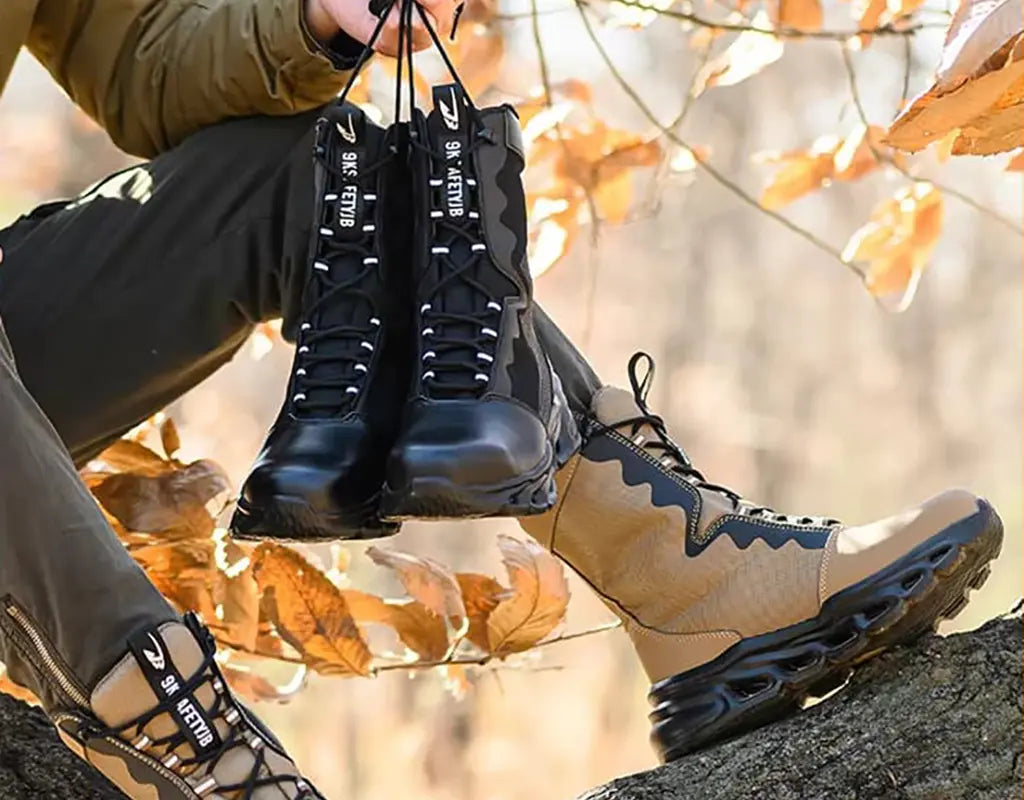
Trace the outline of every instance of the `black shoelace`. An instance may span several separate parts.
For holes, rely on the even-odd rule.
[[[260,775],[266,765],[265,754],[266,743],[247,723],[245,714],[233,700],[215,660],[215,648],[210,639],[202,644],[206,655],[199,668],[172,697],[166,698],[149,711],[124,725],[109,727],[97,725],[88,732],[95,737],[115,736],[130,743],[133,748],[144,751],[154,748],[163,756],[154,755],[165,767],[182,776],[198,795],[204,795],[215,790],[221,793],[242,792],[238,800],[251,800],[259,788],[270,786],[289,786],[295,789],[297,800],[318,800],[319,796],[310,784],[298,775]],[[143,731],[157,716],[170,713],[172,706],[182,697],[192,695],[205,684],[213,689],[216,701],[205,711],[213,721],[224,721],[228,729],[216,751],[203,757],[181,757],[175,752],[189,741],[181,730],[163,737],[150,738]],[[218,784],[212,774],[220,762],[229,752],[244,747],[253,758],[253,764],[245,781],[230,784]],[[209,633],[196,622],[188,626],[201,636],[210,637]],[[201,771],[204,777],[198,779],[190,777]]]
[[[432,284],[421,287],[425,300],[420,308],[424,347],[422,380],[430,395],[445,397],[480,396],[489,384],[502,307],[480,278],[480,270],[490,268],[480,221],[478,187],[468,168],[477,149],[492,139],[425,11],[415,0],[373,0],[371,9],[379,21],[340,96],[342,102],[373,51],[373,47],[392,8],[399,7],[398,52],[394,114],[395,123],[402,118],[403,92],[411,109],[415,104],[413,21],[416,12],[452,78],[462,91],[474,133],[457,164],[420,139],[415,128],[410,132],[410,147],[425,154],[430,165],[432,198],[439,192],[444,168],[452,166],[464,171],[467,192],[465,220],[459,223],[445,218],[439,207],[430,209],[431,268],[438,277]],[[444,307],[444,297],[453,290],[462,292],[458,310]],[[331,334],[340,335],[359,332],[333,329]],[[452,37],[462,10],[460,6],[453,23]]]
[[[641,414],[606,425],[597,421],[586,434],[591,437],[613,430],[620,432],[629,431],[627,438],[656,457],[663,467],[680,476],[697,487],[724,495],[731,503],[735,513],[786,523],[801,525],[831,526],[839,524],[838,520],[806,516],[795,517],[779,513],[769,507],[753,505],[743,499],[740,494],[726,487],[709,482],[699,470],[695,468],[685,452],[669,435],[663,418],[649,410],[646,400],[654,380],[655,362],[649,354],[637,351],[628,362],[628,373],[635,401]],[[652,440],[643,436],[640,431],[645,426],[653,430],[657,438]],[[640,362],[646,362],[646,370],[641,378],[639,372]]]
[[[468,174],[465,180],[467,192],[465,222],[457,222],[444,218],[439,203],[431,203],[431,274],[439,277],[421,287],[425,301],[420,308],[424,346],[422,379],[431,395],[444,397],[477,396],[486,390],[489,383],[503,307],[482,281],[481,271],[492,269],[481,227],[476,179]],[[435,198],[441,190],[442,179],[438,177],[447,166],[462,170],[471,163],[472,153],[487,141],[483,137],[475,139],[466,149],[459,163],[454,164],[427,144],[414,140],[412,146],[426,154],[431,166],[431,197]],[[444,307],[446,297],[454,292],[461,292],[460,310]]]

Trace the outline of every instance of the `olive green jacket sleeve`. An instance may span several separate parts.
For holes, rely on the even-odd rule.
[[[306,31],[303,20],[303,0],[40,0],[27,46],[82,109],[102,125],[121,150],[148,158],[174,145],[194,131],[229,117],[255,114],[286,115],[311,108],[330,100],[344,84],[346,59],[319,47]]]

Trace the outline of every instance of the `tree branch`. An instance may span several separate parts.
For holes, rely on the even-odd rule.
[[[496,656],[489,654],[479,656],[450,657],[433,661],[416,661],[382,665],[371,670],[372,677],[385,671],[430,669],[447,666],[483,666],[495,660]],[[555,644],[603,633],[621,627],[621,621],[617,620],[606,624],[558,636],[554,638],[541,641],[525,652],[529,652]]]
[[[915,182],[926,181],[936,187],[939,191],[956,199],[1017,234],[1024,234],[1024,227],[959,190],[930,178],[922,178],[914,175],[905,167],[887,154],[879,151],[868,136],[867,142],[876,161],[891,166],[907,178]],[[869,126],[867,115],[858,88],[855,70],[849,50],[841,43],[840,50],[847,76],[852,100],[861,122],[865,127]]]
[[[691,12],[672,9],[662,9],[637,0],[613,0],[623,6],[653,13],[659,16],[690,23],[694,26],[718,31],[739,33],[748,32],[760,33],[784,39],[808,39],[842,41],[861,35],[877,37],[909,37],[924,29],[945,29],[947,25],[938,23],[917,23],[900,28],[897,20],[872,28],[862,28],[847,30],[804,30],[785,27],[773,28],[757,26],[749,23],[710,19]],[[496,14],[495,19],[501,21],[512,21],[531,18],[533,13]],[[572,10],[573,6],[561,7],[538,12],[543,15],[562,13]],[[593,0],[578,0],[574,5],[592,7]]]
[[[782,225],[848,269],[863,281],[864,275],[857,266],[843,259],[840,251],[778,212],[767,208],[735,182],[720,172],[697,154],[694,149],[677,134],[663,124],[615,65],[606,49],[597,36],[587,15],[584,0],[576,0],[576,6],[588,36],[615,81],[643,114],[667,139],[689,151],[693,156],[699,168],[743,202]]]

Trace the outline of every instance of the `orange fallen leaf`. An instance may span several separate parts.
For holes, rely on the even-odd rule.
[[[253,575],[264,596],[272,591],[274,623],[282,637],[310,659],[310,666],[323,674],[368,675],[372,656],[349,610],[343,594],[326,576],[292,549],[279,545],[263,543],[253,553]]]
[[[513,595],[501,601],[487,618],[488,650],[496,656],[501,657],[531,648],[549,634],[563,621],[568,604],[569,592],[562,565],[554,556],[534,541],[521,541],[508,536],[500,536],[498,542],[509,577]]]

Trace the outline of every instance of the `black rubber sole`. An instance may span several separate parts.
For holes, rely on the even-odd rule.
[[[826,600],[816,618],[739,642],[713,661],[655,684],[650,693],[653,744],[666,762],[769,723],[799,710],[807,697],[820,697],[843,685],[857,665],[888,649],[906,643],[935,628],[940,621],[954,617],[967,605],[969,592],[980,587],[990,574],[989,564],[1001,551],[1002,523],[990,505],[980,500],[978,512],[943,530],[888,567]]]
[[[393,488],[386,484],[381,495],[380,516],[390,522],[417,519],[439,520],[496,517],[519,517],[540,514],[550,510],[558,500],[554,474],[580,447],[579,429],[563,397],[559,406],[550,448],[546,458],[531,472],[511,482],[499,485],[462,485],[443,477],[416,477],[405,487]]]
[[[240,497],[230,524],[230,529],[234,537],[241,540],[271,540],[281,542],[322,542],[344,540],[376,539],[394,535],[400,530],[400,523],[381,520],[377,516],[379,497],[373,497],[359,508],[346,513],[327,514],[313,508],[301,498],[276,494],[269,503],[257,507],[251,506]]]

